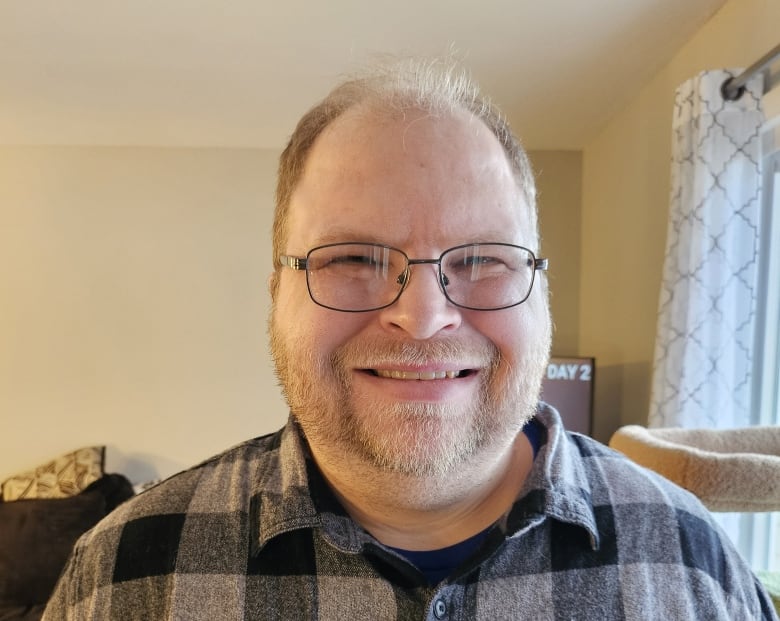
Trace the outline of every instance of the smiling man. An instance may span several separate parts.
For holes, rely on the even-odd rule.
[[[463,74],[434,64],[408,61],[341,85],[302,119],[281,158],[273,244],[271,344],[277,372],[291,411],[290,422],[276,434],[251,440],[178,475],[124,504],[79,542],[47,610],[46,619],[572,619],[774,619],[767,596],[695,498],[585,437],[566,433],[556,412],[538,400],[551,338],[544,259],[540,257],[534,185],[526,155],[500,116]]]
[[[545,283],[535,275],[539,266],[531,249],[538,246],[532,187],[521,188],[504,150],[488,126],[446,102],[420,110],[388,95],[371,97],[345,111],[322,130],[307,155],[299,178],[282,204],[277,222],[276,251],[285,268],[274,275],[271,335],[274,356],[290,407],[308,442],[314,461],[347,510],[383,543],[417,549],[453,545],[485,529],[508,511],[532,463],[532,446],[520,431],[535,410],[551,338]],[[283,168],[297,152],[283,155]]]

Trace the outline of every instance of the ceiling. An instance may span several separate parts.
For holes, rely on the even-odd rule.
[[[72,144],[256,147],[280,148],[287,139],[298,117],[342,76],[379,54],[442,54],[453,50],[502,109],[529,149],[577,149],[586,144],[723,4],[725,0],[289,0],[69,0],[0,0],[0,144]]]

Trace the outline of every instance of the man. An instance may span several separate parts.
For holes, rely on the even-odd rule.
[[[45,619],[624,619],[738,619],[775,618],[765,593],[693,497],[585,437],[564,434],[558,414],[537,400],[552,338],[543,261],[539,256],[534,184],[525,154],[497,112],[465,77],[432,64],[405,63],[344,84],[302,119],[281,158],[273,244],[271,343],[278,374],[291,411],[291,422],[277,434],[252,440],[174,477],[121,506],[79,542],[47,610]]]

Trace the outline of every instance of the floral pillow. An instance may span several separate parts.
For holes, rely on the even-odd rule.
[[[105,446],[83,448],[63,455],[30,471],[13,476],[2,483],[2,500],[7,502],[23,499],[41,499],[64,498],[75,495],[86,489],[89,485],[104,475]]]

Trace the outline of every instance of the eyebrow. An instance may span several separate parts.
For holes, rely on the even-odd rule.
[[[362,233],[356,233],[354,230],[340,229],[329,230],[326,234],[315,237],[314,246],[336,243],[347,243],[351,242],[360,243],[372,243],[384,245],[391,245],[387,241],[375,236]]]
[[[395,244],[390,242],[385,238],[378,237],[374,234],[361,233],[351,229],[335,229],[315,238],[312,247],[335,243],[368,243],[391,247],[400,247],[405,244]],[[454,246],[473,243],[504,243],[517,244],[522,242],[505,239],[505,233],[491,231],[477,236],[465,238],[460,241],[452,243]]]

